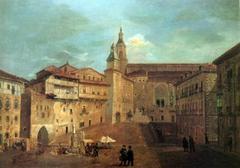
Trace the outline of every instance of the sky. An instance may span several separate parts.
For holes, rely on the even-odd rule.
[[[240,41],[239,4],[239,0],[0,0],[0,69],[28,79],[35,78],[35,73],[49,65],[54,65],[59,66],[67,62],[79,68],[84,67],[91,67],[103,73],[106,66],[106,59],[109,54],[111,44],[117,41],[118,37],[119,27],[123,28],[125,42],[127,46],[127,55],[130,63],[210,63]]]

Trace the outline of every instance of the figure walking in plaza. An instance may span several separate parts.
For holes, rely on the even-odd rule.
[[[195,152],[195,143],[192,137],[190,135],[189,138],[189,148],[190,152]]]
[[[229,137],[228,140],[228,144],[229,152],[233,151],[232,150],[232,137]]]
[[[209,144],[209,142],[208,137],[206,132],[205,134],[205,144]]]
[[[132,166],[134,165],[134,153],[131,146],[128,147],[127,156],[127,163],[128,167],[129,165]]]
[[[182,143],[184,151],[185,152],[189,151],[188,150],[188,142],[186,138],[187,137],[183,137]]]
[[[121,165],[126,166],[127,160],[127,152],[126,147],[127,146],[123,145],[120,151],[120,155],[119,159],[120,161],[120,165],[118,166],[123,166]]]

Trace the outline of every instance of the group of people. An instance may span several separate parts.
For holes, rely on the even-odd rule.
[[[187,151],[191,152],[195,152],[195,144],[194,139],[190,136],[189,135],[188,141],[186,137],[183,137],[182,143],[184,151],[185,152],[189,152]]]
[[[130,147],[129,145],[127,150],[126,145],[123,145],[120,151],[120,155],[119,159],[120,161],[120,165],[118,166],[130,166],[128,165],[133,166],[134,164],[134,155],[131,145]]]
[[[87,143],[85,147],[85,153],[87,156],[98,157],[99,152],[99,148],[97,143],[93,144],[91,144]]]
[[[26,142],[22,139],[23,140],[18,140],[14,142],[12,142],[11,146],[9,142],[4,142],[3,145],[3,151],[8,151],[10,149],[17,150],[26,151]]]

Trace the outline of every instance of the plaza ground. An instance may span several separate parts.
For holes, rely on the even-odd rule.
[[[35,155],[34,151],[30,152],[10,151],[0,153],[0,168],[75,168],[79,167],[84,168],[112,168],[119,167],[119,151],[122,144],[128,145],[132,145],[135,156],[135,160],[134,167],[139,168],[240,168],[240,156],[234,153],[224,152],[215,146],[208,146],[204,145],[196,147],[196,152],[194,153],[183,152],[182,148],[173,144],[167,144],[153,143],[151,134],[146,127],[143,130],[138,124],[128,123],[124,123],[117,125],[105,125],[92,127],[86,129],[86,137],[96,140],[103,135],[108,135],[118,141],[114,144],[111,149],[103,149],[99,151],[99,157],[97,158],[88,157],[75,154],[57,155],[52,154],[49,148],[44,154],[37,156]],[[62,141],[61,143],[67,142],[70,137],[66,136],[65,137],[61,137],[56,141]]]
[[[197,151],[194,153],[189,153],[183,152],[181,148],[174,146],[165,147],[157,146],[153,147],[141,146],[133,146],[135,154],[135,167],[140,168],[239,168],[240,164],[240,157],[233,153],[225,153],[219,150],[215,150],[211,148],[204,146],[197,147]],[[53,155],[48,152],[36,157],[34,154],[28,154],[21,152],[9,151],[4,153],[0,153],[0,167],[3,168],[74,168],[78,167],[89,168],[113,168],[118,167],[119,162],[118,159],[119,155],[118,153],[120,146],[113,146],[112,149],[101,150],[100,154],[98,159],[83,156],[75,155]],[[16,163],[13,163],[13,158],[17,156],[18,157]]]

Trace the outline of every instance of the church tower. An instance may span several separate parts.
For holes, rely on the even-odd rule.
[[[116,52],[115,50],[115,46],[114,43],[113,43],[110,50],[110,53],[107,59],[107,69],[111,69],[120,71],[120,61],[119,57]]]
[[[118,56],[120,60],[120,71],[124,74],[125,74],[126,68],[126,67],[128,63],[126,52],[126,46],[124,42],[122,28],[120,28],[119,36],[118,41],[116,45],[116,51]]]

